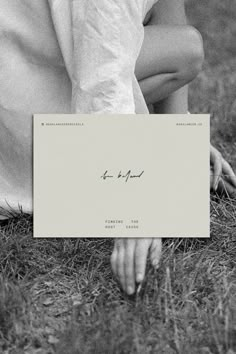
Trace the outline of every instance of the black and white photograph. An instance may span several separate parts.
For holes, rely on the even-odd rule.
[[[228,354],[236,354],[236,79],[236,0],[0,0],[0,354],[72,354],[99,353]],[[50,154],[55,149],[56,141],[49,137],[35,143],[33,130],[38,126],[44,133],[53,129],[61,134],[57,143],[63,156],[63,133],[68,134],[84,125],[79,115],[93,115],[104,125],[92,133],[106,132],[106,123],[99,116],[110,115],[109,125],[117,114],[132,115],[134,121],[144,115],[156,119],[178,115],[192,123],[199,115],[210,118],[209,150],[204,151],[206,140],[197,141],[199,154],[190,155],[192,142],[187,144],[171,166],[163,167],[171,155],[176,156],[170,136],[178,144],[179,135],[170,135],[167,130],[144,136],[141,143],[148,145],[151,140],[161,136],[164,141],[162,151],[152,152],[155,169],[161,177],[156,186],[163,192],[160,200],[152,182],[152,203],[145,189],[146,170],[136,164],[136,171],[128,168],[117,171],[116,180],[107,167],[99,174],[103,188],[111,182],[117,185],[117,178],[130,186],[137,184],[136,196],[140,192],[140,204],[152,221],[156,232],[136,237],[136,233],[117,236],[99,234],[92,219],[85,220],[84,215],[94,215],[101,204],[89,184],[83,186],[77,191],[73,191],[77,175],[67,170],[69,161],[78,175],[82,174],[81,161],[85,167],[103,160],[99,152],[98,139],[91,140],[90,147],[97,151],[98,158],[76,148],[60,167],[68,178],[64,182],[61,174],[54,169],[55,163]],[[170,210],[179,216],[186,206],[185,191],[189,191],[189,217],[183,212],[183,229],[190,221],[205,230],[208,216],[210,236],[159,235],[158,228]],[[60,225],[76,218],[77,225],[90,230],[78,237],[78,233],[60,236]],[[51,221],[53,237],[42,236],[37,239],[34,234],[34,218],[41,221],[38,230],[44,230],[44,220]],[[196,213],[203,181],[209,186],[204,199],[209,207]],[[126,202],[127,217],[135,230],[141,225]],[[34,193],[40,199],[41,219],[34,213]],[[45,165],[36,160],[33,152],[40,148],[44,153]],[[60,124],[47,123],[42,115],[57,115]],[[38,187],[43,183],[56,194],[56,203],[52,204],[53,195]],[[187,141],[191,139],[187,132],[195,123],[182,124]],[[115,141],[127,141],[127,136],[118,129]],[[64,183],[61,190],[50,180],[50,167],[59,185]],[[195,170],[195,185],[185,177]],[[146,160],[141,151],[137,149],[137,162]],[[112,210],[113,200],[109,199],[108,211]],[[49,214],[55,204],[59,212]],[[170,216],[168,230],[172,224],[176,218]],[[108,214],[104,220],[106,227],[111,218]],[[69,115],[68,121],[79,118],[74,124],[65,122]],[[181,173],[185,174],[181,183],[177,182]],[[203,150],[208,159],[203,161]],[[110,156],[114,153],[110,143]],[[40,176],[32,172],[40,171]],[[180,199],[176,199],[175,189]]]

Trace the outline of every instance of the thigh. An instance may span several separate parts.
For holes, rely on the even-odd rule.
[[[172,25],[149,25],[144,27],[144,41],[138,58],[136,63],[135,72],[137,79],[140,80],[156,75],[166,73],[174,73],[180,70],[179,69],[182,62],[183,64],[189,52],[189,33],[191,30],[190,26]]]
[[[186,49],[187,36],[189,28],[185,26],[186,24],[186,18],[184,0],[159,0],[147,14],[144,23],[145,27],[144,28],[145,33],[143,45],[136,65],[136,75],[139,80],[162,73],[171,72],[175,72],[179,66],[179,62],[184,55],[184,49]]]
[[[148,19],[148,24],[163,24],[168,25],[166,24],[177,25],[186,25],[187,23],[185,11],[185,1],[183,0],[160,0],[152,7],[151,12],[151,17],[149,14]]]

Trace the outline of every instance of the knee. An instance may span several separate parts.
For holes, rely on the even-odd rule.
[[[187,82],[192,81],[199,73],[202,69],[203,64],[204,60],[204,52],[202,36],[198,30],[191,26],[185,26],[185,30],[184,39],[185,43],[184,50],[184,59],[180,69],[180,74],[182,78]]]

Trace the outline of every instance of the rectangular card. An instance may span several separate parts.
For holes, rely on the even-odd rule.
[[[210,116],[182,114],[176,115],[116,115],[36,114],[34,121],[34,237],[210,237],[210,178],[209,174]]]

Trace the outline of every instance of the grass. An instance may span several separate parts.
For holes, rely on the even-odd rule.
[[[109,263],[113,240],[93,239],[32,239],[32,217],[21,213],[0,224],[0,353],[30,354],[131,353],[232,354],[236,352],[236,199],[231,199],[214,197],[211,201],[211,239],[169,239],[164,241],[164,251],[159,272],[153,270],[148,262],[146,281],[139,295],[128,297],[122,293],[112,276]],[[236,81],[236,44],[233,40],[236,29],[236,6],[229,0],[212,2],[189,0],[186,4],[190,21],[202,32],[205,42],[206,60],[204,70],[190,87],[190,112],[212,112],[212,141],[235,168],[236,145],[235,138],[236,130],[235,109],[236,101],[234,97]]]

